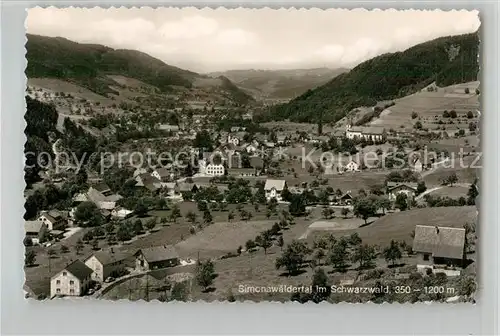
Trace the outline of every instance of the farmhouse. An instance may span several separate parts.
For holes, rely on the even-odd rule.
[[[137,187],[144,187],[148,189],[149,190],[154,191],[161,188],[161,181],[157,178],[147,173],[145,174],[141,174],[139,175],[135,178]]]
[[[382,141],[386,133],[384,128],[379,126],[371,126],[369,127],[353,126],[349,124],[346,127],[345,136],[350,139],[359,138],[363,138],[366,140],[378,141]]]
[[[286,186],[286,181],[284,180],[279,180],[267,179],[265,183],[264,189],[266,198],[268,201],[274,198],[278,201],[282,201],[282,193],[284,189]]]
[[[154,170],[151,175],[162,182],[165,182],[169,180],[171,174],[168,168],[164,167],[162,167]]]
[[[25,221],[24,227],[25,229],[25,236],[31,238],[33,243],[37,244],[42,240],[48,229],[47,230],[47,225],[41,221],[37,220],[33,221]]]
[[[417,185],[416,183],[404,182],[388,182],[387,185],[387,192],[389,200],[394,201],[396,198],[398,194],[405,194],[409,200],[413,199],[417,191]]]
[[[228,171],[228,175],[236,177],[251,177],[256,176],[256,173],[254,168],[229,168]]]
[[[75,260],[58,273],[51,277],[50,286],[51,297],[58,296],[80,296],[84,294],[89,287],[91,280],[92,270],[80,260]]]
[[[56,230],[63,230],[67,224],[67,220],[66,219],[62,214],[61,212],[53,210],[49,211],[42,211],[39,217],[38,216],[38,221],[40,221],[46,225],[49,231]]]
[[[420,257],[419,263],[426,265],[434,264],[441,265],[447,265],[462,266],[463,264],[465,253],[465,228],[440,227],[417,225],[415,229],[415,233],[413,245],[413,251],[417,253]]]
[[[159,246],[141,249],[135,253],[136,263],[136,269],[140,271],[145,271],[175,266],[179,265],[180,262],[179,257],[174,247],[169,245],[162,245],[164,246]]]
[[[104,282],[109,276],[114,276],[117,271],[124,269],[126,265],[126,261],[129,256],[128,254],[120,253],[116,253],[112,250],[109,252],[98,252],[92,255],[85,260],[85,265],[92,270],[91,279],[98,282]]]
[[[122,198],[120,195],[114,194],[107,192],[104,194],[94,187],[90,187],[86,195],[88,200],[94,203],[99,209],[103,209],[110,210],[114,209],[118,200]]]
[[[343,205],[351,205],[353,201],[353,198],[350,191],[347,192],[339,198],[340,204]]]

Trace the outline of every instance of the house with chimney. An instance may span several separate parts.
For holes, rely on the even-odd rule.
[[[451,266],[456,266],[463,267],[465,258],[465,249],[466,233],[464,228],[442,227],[435,226],[417,225],[415,228],[415,232],[413,244],[413,251],[418,255],[418,265],[421,265],[420,268],[435,268],[436,265]]]

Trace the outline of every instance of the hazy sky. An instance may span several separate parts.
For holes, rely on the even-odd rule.
[[[60,36],[78,42],[103,44],[113,48],[135,49],[149,54],[169,64],[199,72],[253,68],[262,69],[309,68],[320,67],[351,67],[363,61],[383,53],[403,50],[414,45],[437,37],[475,32],[480,24],[478,11],[448,11],[344,10],[336,9],[328,10],[216,9],[174,8],[108,9],[57,9],[52,7],[47,9],[35,8],[29,10],[26,24],[28,33],[51,36]]]

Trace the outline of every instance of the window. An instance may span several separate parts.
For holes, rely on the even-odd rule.
[[[74,289],[70,289],[70,294],[74,294]]]
[[[425,253],[423,256],[423,259],[427,261],[429,260],[429,254]]]
[[[56,291],[56,293],[60,294],[59,293],[61,292],[60,288],[57,288]]]
[[[67,272],[63,272],[63,276],[67,276]]]
[[[60,284],[60,280],[56,280],[56,284]]]
[[[70,280],[70,285],[74,285],[74,281],[72,280]]]

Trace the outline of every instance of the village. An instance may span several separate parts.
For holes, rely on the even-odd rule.
[[[323,284],[350,286],[411,281],[416,286],[446,285],[454,290],[435,293],[411,293],[381,297],[355,297],[337,293],[324,297],[320,295],[261,294],[263,299],[306,301],[311,300],[355,301],[367,299],[403,301],[468,300],[474,284],[468,274],[474,273],[477,175],[474,165],[480,153],[474,141],[478,117],[477,82],[441,89],[427,88],[414,95],[410,113],[407,98],[366,110],[379,113],[378,119],[367,126],[356,126],[357,110],[340,122],[319,127],[313,124],[258,122],[251,108],[210,106],[208,102],[200,101],[167,110],[168,120],[157,117],[163,110],[140,111],[125,106],[120,110],[36,86],[28,86],[28,98],[54,106],[58,111],[57,129],[63,132],[76,123],[88,134],[109,139],[125,138],[122,142],[107,145],[113,152],[102,153],[79,168],[76,160],[62,161],[65,144],[54,146],[54,163],[39,172],[41,181],[26,190],[26,296],[42,299],[65,297],[162,300],[236,300],[255,299],[255,294],[237,293],[238,285],[305,284],[316,281],[318,269],[329,269]],[[440,100],[439,106],[418,107],[423,100],[432,101],[432,97]],[[151,113],[149,120],[136,119],[137,113]],[[441,107],[444,100],[453,116]]]

